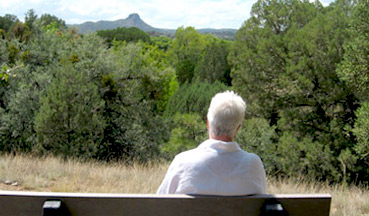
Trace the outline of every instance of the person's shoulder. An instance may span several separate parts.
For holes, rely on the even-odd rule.
[[[184,151],[180,153],[175,156],[174,160],[179,161],[180,159],[180,161],[189,159],[190,158],[195,154],[197,153],[197,149],[195,148],[193,149],[189,149],[191,150]]]
[[[192,153],[194,149],[192,149],[180,153],[176,155],[173,159],[169,168],[170,173],[171,172],[173,171],[177,172],[181,172],[179,171],[183,169],[183,168],[190,160]]]
[[[201,148],[197,147],[198,148],[191,149],[180,153],[176,155],[172,162],[177,168],[182,169],[190,170],[199,166],[202,166],[207,157],[206,156],[207,154]]]
[[[260,157],[255,153],[251,153],[247,152],[248,156],[255,159],[260,159]]]
[[[245,157],[250,161],[258,163],[260,162],[260,163],[262,162],[261,159],[257,154],[245,151],[246,150],[242,150],[244,154]]]

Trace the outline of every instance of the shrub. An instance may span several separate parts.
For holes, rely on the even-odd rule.
[[[207,139],[207,135],[206,124],[201,118],[199,114],[193,113],[189,114],[189,113],[180,114],[182,113],[176,113],[173,120],[174,127],[171,131],[169,142],[162,147],[162,151],[167,157],[172,158],[177,154],[183,151],[188,150],[194,148],[202,142]]]

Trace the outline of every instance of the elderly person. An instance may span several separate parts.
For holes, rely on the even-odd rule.
[[[266,177],[263,165],[261,160],[256,154],[247,152],[241,149],[237,143],[233,141],[243,121],[245,113],[246,105],[242,98],[232,91],[225,92],[216,94],[212,99],[207,116],[207,126],[209,139],[200,144],[197,148],[183,152],[177,155],[172,162],[162,183],[158,189],[156,194],[186,194],[209,195],[237,195],[260,194],[266,193]]]

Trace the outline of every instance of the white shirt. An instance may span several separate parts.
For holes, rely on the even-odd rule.
[[[237,195],[266,194],[266,177],[263,165],[261,159],[255,154],[243,151],[236,142],[225,142],[212,139],[208,139],[196,148],[179,154],[173,160],[162,183],[158,189],[156,194],[187,194],[210,195]]]

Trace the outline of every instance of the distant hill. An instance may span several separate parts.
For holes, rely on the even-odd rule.
[[[136,27],[150,34],[155,35],[165,35],[171,37],[173,37],[176,31],[175,29],[166,29],[156,28],[149,25],[142,20],[138,14],[134,13],[129,15],[127,19],[121,19],[114,21],[107,21],[87,22],[80,24],[72,25],[68,25],[77,28],[80,34],[84,34],[101,30],[114,29],[120,27]],[[227,39],[233,39],[237,31],[236,29],[215,29],[207,28],[205,29],[198,29],[198,32],[202,34],[212,34],[217,37]]]

